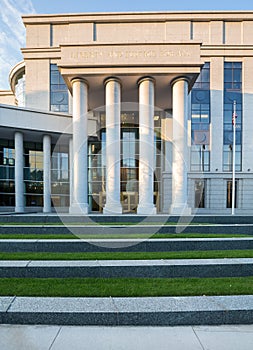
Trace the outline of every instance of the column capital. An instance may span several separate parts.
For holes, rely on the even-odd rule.
[[[120,85],[121,86],[122,86],[122,82],[121,81],[118,77],[112,76],[105,78],[104,83],[103,81],[105,87],[106,85],[106,84],[112,81],[114,82],[118,82]]]
[[[177,76],[179,77],[175,77],[170,83],[171,87],[176,83],[179,81],[185,81],[189,84],[190,83],[190,79],[186,76]]]
[[[71,79],[71,85],[74,86],[72,85],[76,82],[82,82],[85,83],[89,88],[89,84],[87,80],[83,78],[79,77],[75,77]]]
[[[149,81],[155,84],[155,79],[153,77],[149,76],[143,76],[145,77],[141,77],[137,82],[137,85],[139,85],[143,82],[145,81]]]
[[[17,135],[17,137],[23,137],[24,135],[25,134],[21,131],[15,131],[14,136]]]
[[[51,140],[51,135],[48,133],[43,133],[42,135],[42,139],[47,138],[45,137],[49,137]]]

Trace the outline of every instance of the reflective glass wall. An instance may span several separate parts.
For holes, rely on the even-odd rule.
[[[138,112],[129,111],[121,113],[121,166],[120,179],[121,201],[123,213],[135,213],[138,205],[138,200],[139,160],[139,117]],[[103,212],[102,211],[106,198],[106,156],[105,152],[106,142],[105,113],[101,112],[98,116],[100,128],[97,137],[90,137],[88,151],[88,193],[90,210]],[[155,133],[154,141],[155,149],[155,164],[156,168],[154,174],[154,201],[159,211],[159,200],[161,165],[161,124],[162,112],[157,112],[154,117]]]
[[[60,73],[56,64],[51,64],[50,67],[50,110],[54,112],[63,112],[68,113],[69,109],[68,96],[68,89]]]
[[[0,140],[0,206],[15,206],[15,155],[14,142],[7,140]]]
[[[52,146],[53,151],[51,161],[51,191],[52,205],[55,207],[69,207],[69,162],[68,145],[60,145]]]
[[[204,65],[192,89],[191,96],[191,134],[192,138],[191,153],[191,171],[199,172],[203,172],[210,171],[210,152],[209,148],[210,132],[210,123],[211,119],[210,114],[210,63],[208,62],[204,64]]]
[[[242,62],[224,62],[224,109],[223,132],[223,171],[232,172],[233,148],[233,123],[232,125],[233,107],[234,101],[236,101],[236,112],[237,116],[236,121],[236,138],[235,161],[235,171],[241,171],[242,138]]]
[[[30,142],[24,142],[24,182],[25,188],[24,192],[25,196],[25,206],[30,207],[32,206],[41,207],[43,206],[43,147],[42,143]]]

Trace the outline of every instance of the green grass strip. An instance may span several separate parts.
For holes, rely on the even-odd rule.
[[[253,258],[253,250],[216,250],[214,251],[190,251],[168,252],[85,252],[71,253],[67,252],[62,253],[54,252],[19,252],[15,253],[1,252],[0,255],[0,260],[137,260],[160,259],[204,259],[227,258]]]
[[[191,278],[187,279],[183,278],[167,279],[156,278],[152,279],[146,278],[140,279],[128,278],[109,279],[83,278],[49,279],[28,278],[24,279],[20,278],[0,278],[0,296],[35,296],[68,297],[137,297],[160,296],[177,296],[220,295],[248,295],[253,294],[253,277],[244,277],[242,278]]]

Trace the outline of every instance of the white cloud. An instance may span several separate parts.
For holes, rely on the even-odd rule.
[[[25,29],[22,20],[21,16],[24,14],[35,13],[35,11],[31,0],[1,0],[0,25],[0,89],[9,89],[8,77],[11,68],[22,59],[20,48],[25,46]]]

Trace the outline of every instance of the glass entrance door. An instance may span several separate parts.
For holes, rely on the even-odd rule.
[[[128,129],[122,129],[121,146],[121,201],[123,213],[135,213],[137,209],[138,201],[138,129],[130,128]]]
[[[137,112],[124,112],[121,116],[121,161],[120,180],[121,202],[123,213],[136,213],[138,204],[139,180],[139,121]],[[89,137],[88,172],[88,196],[90,211],[102,213],[106,198],[106,139],[105,116],[102,112],[99,119],[101,128],[94,137]],[[154,116],[155,135],[154,139],[155,151],[154,189],[154,202],[159,212],[161,171],[161,139],[160,134],[161,120],[160,115]]]

